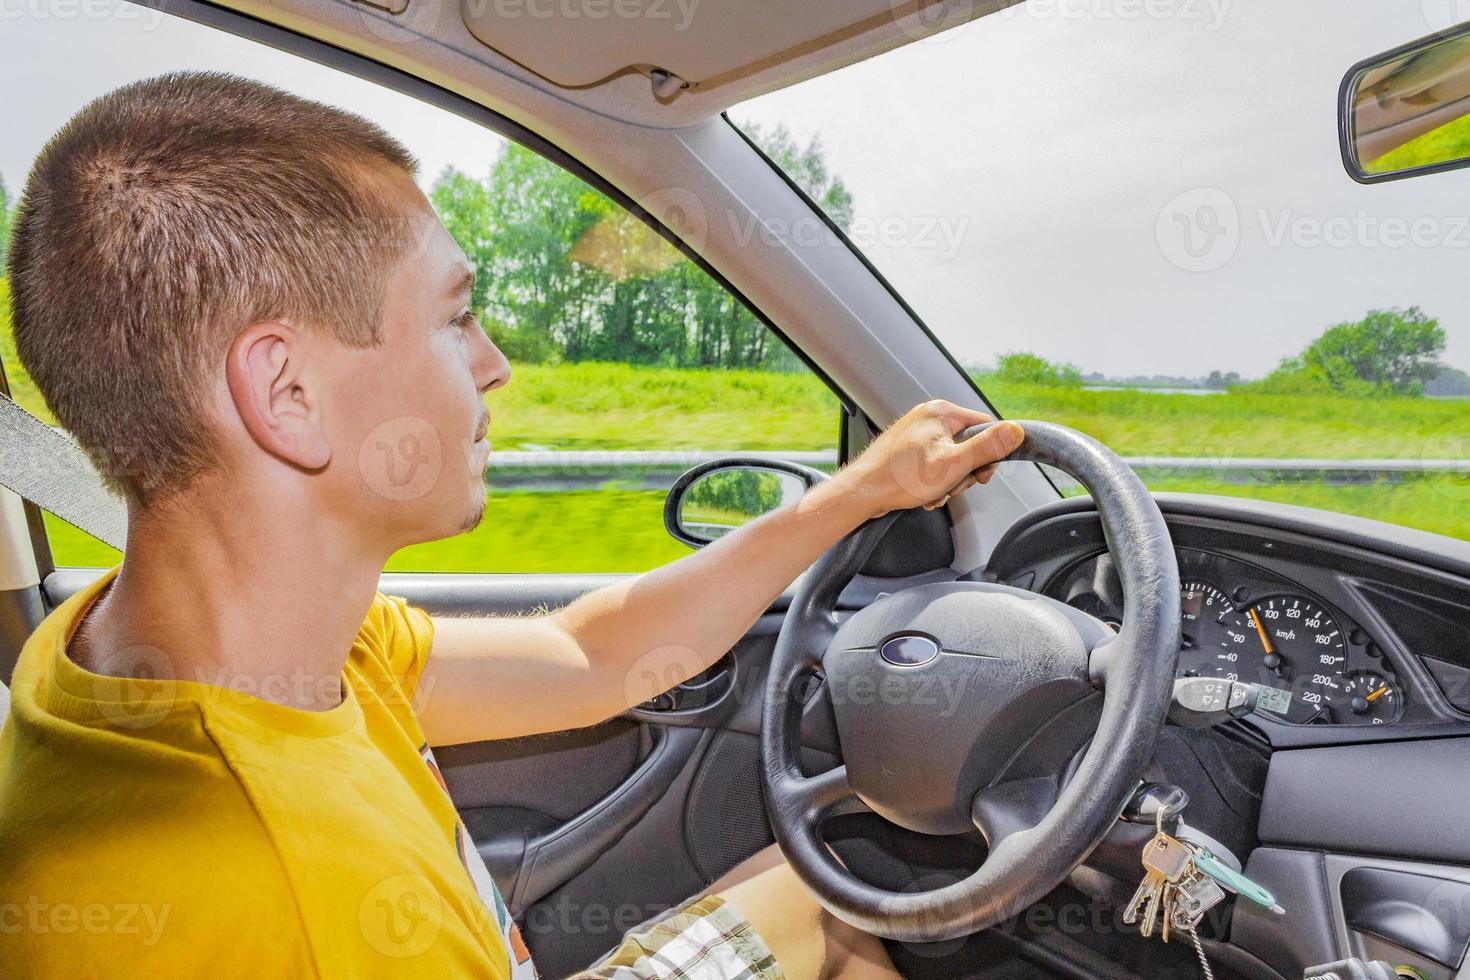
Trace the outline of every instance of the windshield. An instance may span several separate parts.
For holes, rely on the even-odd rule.
[[[1035,0],[735,108],[728,115],[812,193],[956,357],[1004,416],[1058,421],[1094,435],[1131,461],[1152,489],[1255,497],[1336,510],[1470,539],[1470,294],[1464,287],[1470,244],[1470,170],[1366,187],[1349,179],[1339,155],[1335,108],[1341,78],[1355,61],[1447,26],[1451,5],[1402,0],[1357,6],[1349,18],[1333,0],[1241,5],[1226,0]]]

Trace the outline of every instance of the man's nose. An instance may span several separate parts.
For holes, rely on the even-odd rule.
[[[478,391],[483,393],[508,384],[511,377],[511,367],[507,358],[485,331],[480,330],[475,354],[474,373]]]

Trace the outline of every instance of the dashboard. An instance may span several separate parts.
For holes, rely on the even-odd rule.
[[[1179,548],[1177,554],[1181,584],[1181,641],[1178,676],[1220,678],[1263,685],[1257,708],[1288,724],[1389,724],[1398,720],[1403,697],[1393,662],[1359,625],[1333,604],[1300,584],[1261,567],[1213,552]],[[1044,591],[1117,627],[1123,619],[1121,592],[1111,556],[1105,552],[1080,561],[1053,578]]]
[[[1181,582],[1181,641],[1178,676],[1224,678],[1262,685],[1256,710],[1242,722],[1276,748],[1470,733],[1470,542],[1327,512],[1244,499],[1156,493],[1175,547]],[[1126,617],[1120,582],[1098,516],[1087,498],[1071,498],[1032,512],[1002,537],[987,568],[969,576],[1045,593],[1118,627]]]

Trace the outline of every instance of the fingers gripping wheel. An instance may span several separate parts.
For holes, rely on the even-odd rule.
[[[1057,424],[1023,421],[1026,438],[1010,458],[1044,462],[1073,475],[1092,493],[1122,582],[1128,616],[1120,633],[1065,605],[1021,590],[979,582],[932,583],[888,595],[837,625],[833,613],[837,598],[897,516],[897,512],[869,521],[836,545],[805,576],[779,633],[765,695],[762,728],[763,781],[775,836],[791,865],[829,912],[872,934],[903,941],[941,941],[977,932],[1025,909],[1057,886],[1105,836],[1145,771],[1169,705],[1179,641],[1179,580],[1173,547],[1157,505],[1133,472],[1100,442]],[[939,890],[916,893],[886,891],[866,884],[844,868],[821,840],[820,825],[834,815],[867,809],[914,831],[946,835],[979,828],[990,845],[988,858],[971,876]],[[803,683],[820,664],[830,685],[845,765],[818,777],[802,776],[799,749]],[[1065,781],[1061,775],[1084,745],[1088,748]],[[989,424],[963,430],[955,439],[973,438]]]

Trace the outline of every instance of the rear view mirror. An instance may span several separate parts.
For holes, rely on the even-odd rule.
[[[674,538],[695,547],[700,547],[771,511],[800,499],[811,486],[829,478],[819,470],[781,460],[747,459],[733,457],[704,463],[683,474],[670,490],[665,507],[665,527]]]
[[[1340,93],[1339,124],[1343,160],[1351,176],[1362,183],[1370,183],[1470,166],[1470,24],[1465,24],[1355,64],[1344,79]]]

